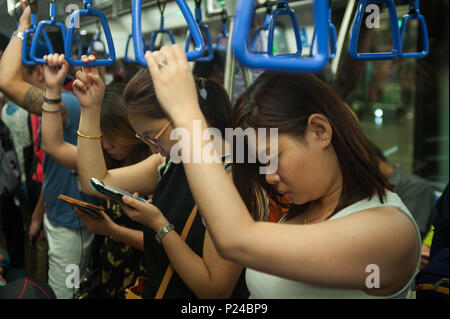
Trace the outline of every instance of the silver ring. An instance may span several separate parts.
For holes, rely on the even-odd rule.
[[[163,61],[162,61],[158,62],[159,69],[160,68],[162,68],[166,66],[167,64],[167,62]]]

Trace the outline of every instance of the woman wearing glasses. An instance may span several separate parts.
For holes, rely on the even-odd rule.
[[[134,220],[144,225],[144,256],[149,275],[143,294],[143,298],[154,298],[160,286],[168,265],[171,265],[174,271],[163,298],[248,298],[248,293],[243,276],[243,267],[220,257],[215,248],[199,214],[194,219],[185,242],[180,235],[195,204],[184,171],[183,165],[172,163],[170,159],[170,151],[176,142],[169,139],[174,126],[160,107],[153,89],[153,84],[147,69],[140,70],[130,81],[125,88],[124,99],[129,121],[140,139],[150,147],[154,155],[143,161],[134,165],[112,170],[108,170],[105,164],[99,140],[87,137],[102,135],[99,117],[103,95],[103,87],[95,67],[84,67],[82,72],[77,74],[74,88],[82,108],[79,131],[84,137],[80,136],[78,142],[77,163],[83,190],[92,194],[92,190],[88,183],[91,177],[97,178],[106,184],[146,196],[151,195],[154,206],[146,203],[139,211],[124,205],[123,209]],[[198,98],[203,113],[211,125],[223,131],[229,126],[231,107],[226,93],[222,87],[212,81],[198,81]]]
[[[259,164],[246,164],[237,179],[244,179],[248,186],[259,185],[270,194],[277,194],[290,199],[293,203],[288,214],[279,224],[258,222],[251,218],[248,207],[262,208],[252,204],[256,197],[255,188],[241,194],[217,163],[183,163],[189,183],[214,244],[223,257],[248,267],[246,273],[247,285],[254,298],[405,298],[420,263],[420,232],[411,214],[380,173],[369,143],[350,109],[331,88],[310,74],[265,73],[244,93],[236,107],[241,108],[248,114],[241,122],[242,128],[278,129],[277,150],[278,166],[276,170],[261,176]],[[183,49],[177,44],[146,55],[158,100],[175,127],[183,128],[192,134],[194,130],[194,120],[200,120],[202,129],[209,127],[198,105],[194,81]],[[248,145],[257,150],[257,154],[267,154],[274,146],[271,141],[264,146],[252,145],[250,139]],[[123,202],[137,208],[145,205],[125,196]],[[201,138],[199,147],[205,147],[212,141]],[[192,145],[182,152],[194,151]]]

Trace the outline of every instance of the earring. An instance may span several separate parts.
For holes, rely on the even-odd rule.
[[[321,142],[324,144],[327,144],[327,140],[325,140]]]

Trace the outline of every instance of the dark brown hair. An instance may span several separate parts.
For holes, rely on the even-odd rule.
[[[141,69],[128,83],[125,88],[124,95],[124,100],[128,115],[149,117],[155,119],[165,118],[166,116],[157,99],[150,73],[147,69]],[[198,97],[201,110],[209,125],[220,130],[223,136],[225,136],[225,128],[230,127],[231,117],[231,104],[228,96],[224,88],[219,84],[211,80],[201,79],[196,79],[198,91]]]
[[[102,104],[101,117],[100,124],[103,135],[115,143],[134,146],[132,150],[125,160],[121,161],[118,161],[108,156],[106,152],[104,152],[108,169],[134,164],[143,160],[151,154],[149,147],[138,140],[132,127],[128,120],[126,111],[124,107],[123,99],[124,85],[122,84],[113,84],[106,87],[104,98]]]
[[[369,142],[349,106],[342,101],[333,88],[321,81],[313,75],[309,74],[263,73],[253,84],[238,100],[233,115],[233,127],[250,128],[278,128],[278,134],[287,134],[301,140],[306,132],[310,115],[317,113],[324,115],[328,120],[332,128],[333,133],[331,142],[335,150],[343,176],[343,187],[339,203],[335,209],[336,212],[360,200],[378,195],[382,203],[386,188],[390,189],[385,179],[380,172]],[[259,163],[253,164],[246,163],[233,165],[233,177],[235,184],[248,208],[257,217],[262,217],[263,197],[262,189],[266,190],[269,196],[276,201],[279,206],[284,206],[278,201],[276,192],[265,180],[264,176],[258,173]],[[306,209],[309,203],[302,205],[289,205],[290,209],[293,215],[300,213]]]

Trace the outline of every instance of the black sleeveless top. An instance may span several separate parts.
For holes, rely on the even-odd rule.
[[[178,234],[181,234],[189,215],[194,207],[195,203],[188,184],[183,165],[167,162],[161,171],[167,170],[164,175],[161,172],[161,179],[153,195],[153,204],[159,208],[169,222],[173,224]],[[155,230],[144,226],[144,256],[145,264],[148,274],[148,279],[144,291],[143,297],[150,299],[154,298],[159,287],[165,272],[169,264],[169,260],[162,245],[158,244],[155,239]],[[201,216],[197,213],[186,240],[187,245],[198,255],[202,256],[205,231]],[[164,295],[164,299],[188,299],[197,298],[193,292],[187,287],[174,270],[174,272]],[[243,271],[236,286],[231,298],[248,298],[249,293],[245,283],[245,271]]]

